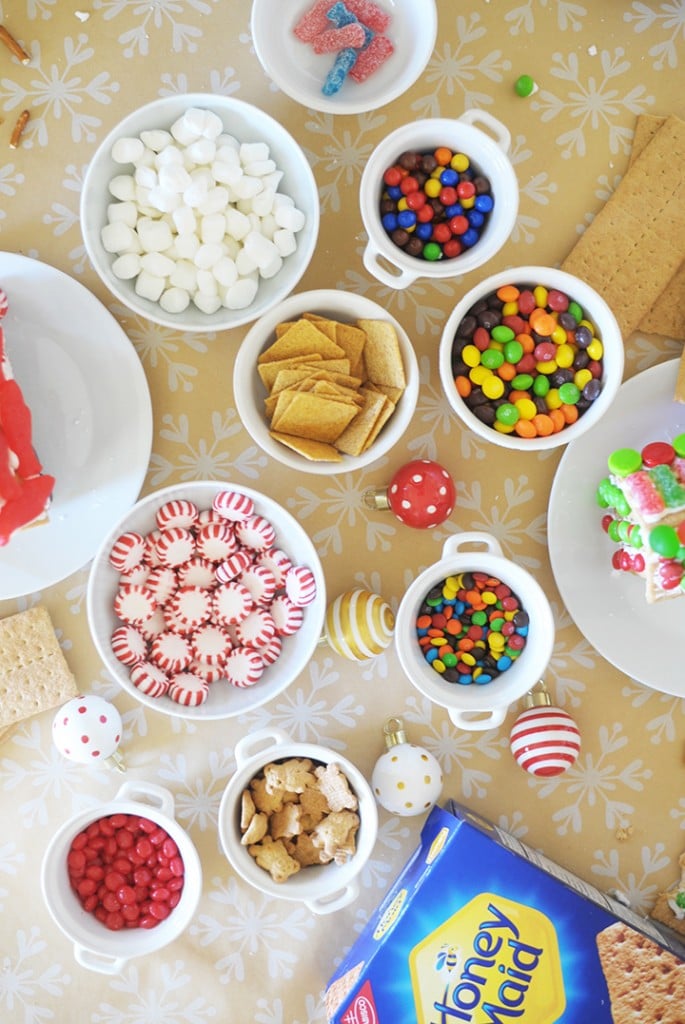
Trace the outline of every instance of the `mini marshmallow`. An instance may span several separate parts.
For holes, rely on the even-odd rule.
[[[283,258],[276,252],[272,257],[270,261],[260,266],[259,271],[261,278],[266,279],[274,277],[283,268]]]
[[[134,179],[137,185],[147,189],[152,189],[158,185],[158,176],[156,171],[154,168],[143,166],[138,166],[134,174]]]
[[[201,244],[200,240],[196,233],[179,235],[176,237],[175,244],[176,250],[179,258],[192,261]]]
[[[248,252],[243,247],[235,258],[235,263],[238,274],[240,278],[247,277],[258,269],[256,262]]]
[[[207,270],[211,269],[224,254],[223,247],[217,243],[200,244],[192,262],[200,269]]]
[[[121,201],[131,201],[135,199],[136,191],[135,180],[132,175],[118,175],[110,180],[108,187],[110,192],[113,197]]]
[[[244,173],[239,180],[234,184],[233,189],[236,196],[240,199],[246,199],[254,197],[263,189],[263,185],[259,178],[252,177]]]
[[[126,201],[109,204],[107,208],[107,215],[109,223],[120,221],[126,224],[131,228],[135,228],[138,216],[138,212],[136,204],[131,201]]]
[[[101,231],[101,241],[105,250],[110,253],[118,253],[122,252],[134,244],[135,233],[132,228],[122,221],[118,221],[105,225]]]
[[[275,245],[257,231],[251,231],[246,237],[244,241],[244,250],[254,262],[259,269],[270,264],[278,253]]]
[[[141,268],[154,276],[162,278],[168,277],[173,271],[175,267],[175,262],[160,252],[149,252],[143,254],[140,258]]]
[[[215,159],[216,151],[216,145],[211,139],[201,138],[190,144],[186,150],[186,158],[194,163],[198,165],[209,164]]]
[[[112,264],[112,270],[115,276],[122,280],[129,280],[134,278],[140,273],[141,267],[141,260],[138,254],[134,253],[128,253],[118,257]]]
[[[243,278],[237,282],[226,290],[223,299],[223,304],[226,308],[235,310],[245,308],[253,302],[256,296],[258,288],[257,282],[249,278]]]
[[[184,311],[190,303],[190,295],[188,291],[177,287],[171,287],[164,290],[159,299],[159,304],[166,312],[173,313],[179,313]]]
[[[190,109],[174,122],[170,128],[170,132],[174,139],[182,146],[186,147],[201,137],[201,132],[198,128],[196,114],[201,112],[194,111]]]
[[[280,229],[274,232],[272,239],[281,257],[285,258],[295,252],[297,247],[296,239],[294,233],[286,229]]]
[[[166,223],[161,221],[155,221],[150,218],[142,217],[139,221],[137,227],[137,233],[143,250],[149,252],[161,252],[170,247],[173,241],[173,237],[170,229]]]
[[[277,224],[280,228],[284,228],[295,233],[299,231],[304,227],[305,221],[305,214],[294,206],[290,207],[284,205],[279,207],[274,207],[274,216]]]
[[[115,141],[111,150],[111,156],[114,162],[123,164],[134,163],[142,156],[145,146],[140,138],[125,137]]]
[[[190,260],[180,259],[175,264],[174,269],[169,277],[169,284],[184,290],[191,294],[197,290],[197,267]]]
[[[252,198],[252,211],[260,217],[263,217],[271,213],[273,206],[274,193],[269,190],[264,189]]]
[[[199,180],[194,182],[183,192],[183,202],[188,206],[195,209],[200,207],[206,199],[208,194],[209,189],[204,181]]]
[[[198,269],[197,276],[197,289],[202,295],[212,297],[217,296],[219,292],[217,281],[210,269]]]
[[[226,222],[224,213],[217,212],[202,216],[200,224],[200,236],[202,243],[206,244],[215,243],[220,243],[224,236],[226,229]]]
[[[239,153],[242,164],[245,165],[252,162],[265,160],[269,159],[269,148],[267,144],[263,142],[245,142],[240,145]]]
[[[271,213],[270,213],[260,219],[258,230],[267,238],[272,241],[274,240],[274,233],[278,230],[275,219]]]
[[[157,154],[155,161],[155,166],[159,168],[172,165],[184,165],[184,151],[173,144],[170,144]]]
[[[172,136],[168,131],[160,129],[153,129],[151,130],[145,130],[140,133],[140,138],[144,145],[155,153],[159,153],[172,143]]]
[[[206,314],[211,315],[221,308],[222,302],[218,295],[214,296],[208,296],[197,290],[192,296],[192,301],[196,307]]]
[[[191,176],[182,164],[171,163],[160,166],[158,173],[159,188],[169,192],[182,194],[191,184],[192,182]]]
[[[135,290],[136,294],[143,298],[147,299],[154,302],[158,301],[165,287],[165,280],[142,270],[136,279]]]
[[[219,185],[209,189],[203,201],[199,204],[198,210],[202,216],[220,212],[223,214],[228,204],[228,192],[223,186]]]
[[[248,161],[244,165],[245,173],[252,176],[263,177],[271,173],[276,170],[276,163],[271,159]]]
[[[243,171],[238,161],[233,162],[226,160],[217,159],[211,165],[211,171],[217,183],[232,186],[242,177]]]
[[[214,264],[211,270],[219,285],[226,288],[234,284],[238,279],[238,272],[234,260],[227,256],[223,256]]]
[[[194,211],[187,206],[182,205],[172,212],[172,217],[174,225],[178,234],[191,234],[197,231],[197,220]]]
[[[239,151],[240,147],[240,143],[235,137],[228,133],[222,131],[222,133],[216,138],[217,154],[219,154],[220,150],[225,147]]]
[[[151,207],[163,213],[170,213],[180,206],[182,201],[180,196],[175,192],[158,187],[149,190],[148,197],[148,201]]]

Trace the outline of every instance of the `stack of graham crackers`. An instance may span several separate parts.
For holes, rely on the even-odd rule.
[[[630,164],[618,187],[566,258],[561,268],[589,283],[608,303],[617,319],[625,340],[636,329],[685,341],[685,121],[673,116],[640,115],[637,119]],[[685,402],[685,353],[676,390],[676,399]]]
[[[77,686],[60,646],[48,612],[43,606],[37,606],[0,620],[0,741],[8,735],[19,722],[41,712],[58,706],[78,694]]]

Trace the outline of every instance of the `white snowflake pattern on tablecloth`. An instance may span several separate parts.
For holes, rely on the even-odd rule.
[[[592,873],[612,882],[611,886],[602,883],[602,888],[612,888],[623,894],[628,898],[631,908],[638,913],[645,914],[651,909],[660,887],[652,876],[664,870],[670,863],[669,857],[664,855],[665,845],[659,842],[653,847],[641,846],[641,859],[642,875],[638,876],[630,870],[624,878],[621,869],[619,851],[615,847],[608,850],[594,850],[594,862],[591,866]]]
[[[633,135],[632,128],[620,123],[626,112],[636,115],[644,114],[654,102],[654,97],[646,92],[645,85],[636,85],[622,96],[618,89],[618,81],[632,67],[619,46],[612,52],[603,49],[599,55],[601,77],[596,75],[596,67],[593,63],[587,76],[578,53],[572,52],[567,54],[555,53],[552,57],[551,76],[568,85],[565,97],[558,95],[547,89],[540,89],[531,101],[531,110],[540,112],[542,122],[549,122],[558,117],[569,117],[572,126],[555,137],[555,142],[561,149],[561,156],[566,159],[586,156],[588,145],[587,132],[591,133],[593,146],[597,145],[597,132],[602,126],[606,131],[609,151],[614,154],[630,152]]]
[[[183,753],[165,754],[160,757],[157,775],[164,785],[173,784],[174,790],[175,816],[187,831],[196,828],[203,832],[216,829],[220,802],[228,779],[236,767],[232,751],[226,749],[219,751],[209,749],[207,757],[206,770],[190,777],[188,760]]]
[[[149,472],[151,482],[156,488],[170,482],[171,476],[177,474],[180,481],[233,479],[238,473],[255,481],[268,461],[260,449],[249,443],[242,452],[235,452],[224,446],[238,435],[246,437],[235,410],[229,409],[223,414],[214,411],[211,416],[213,432],[208,438],[201,437],[191,442],[188,419],[183,413],[176,421],[169,413],[162,418],[163,428],[158,432],[161,440],[181,446],[183,450],[174,461],[156,452],[151,456]]]
[[[94,50],[88,44],[88,35],[80,34],[74,39],[68,36],[64,40],[64,58],[46,69],[41,66],[41,47],[39,42],[32,42],[30,48],[32,74],[28,86],[4,77],[0,81],[3,110],[8,111],[24,108],[30,109],[31,117],[22,137],[22,146],[29,150],[36,144],[44,148],[49,142],[48,120],[52,116],[56,121],[67,117],[71,126],[71,142],[76,143],[84,141],[91,143],[97,140],[96,130],[103,124],[101,118],[89,112],[93,104],[109,105],[120,89],[120,84],[112,79],[108,72],[95,73],[90,80],[86,80],[84,65],[95,57]]]
[[[366,274],[362,275],[353,270],[346,270],[344,278],[336,283],[336,289],[343,291],[349,291],[369,297],[398,319],[404,325],[410,315],[413,320],[413,325],[407,327],[409,335],[440,337],[445,321],[445,311],[433,304],[432,292],[448,297],[456,296],[460,278],[456,277],[447,281],[436,279],[429,282],[419,277],[409,288],[395,289],[381,284]],[[361,263],[368,238],[363,233],[364,244],[355,250]]]
[[[6,932],[3,936],[3,949],[0,955],[0,1017],[9,1024],[39,1024],[54,1017],[53,1011],[41,1005],[42,998],[52,999],[63,996],[72,978],[65,972],[59,962],[52,963],[49,967],[34,966],[32,958],[42,958],[48,944],[37,927],[33,927],[28,930],[19,929],[12,938]],[[39,959],[37,963],[45,962]]]
[[[205,17],[211,14],[212,8],[220,0],[158,0],[154,3],[141,3],[137,0],[93,0],[93,10],[104,12],[104,19],[108,21],[130,11],[132,15],[140,18],[140,23],[121,32],[118,37],[124,58],[149,55],[151,37],[162,46],[167,46],[167,34],[171,35],[171,45],[174,52],[196,53],[204,34],[201,27],[179,19],[179,15],[196,13]]]
[[[650,737],[650,742],[657,746],[663,741],[673,743],[680,739],[683,729],[678,727],[685,715],[685,701],[681,698],[659,693],[637,683],[631,681],[622,688],[622,696],[630,699],[633,708],[643,707],[648,703],[656,703],[664,709],[646,721],[645,728]]]
[[[322,214],[328,211],[338,214],[342,205],[342,197],[353,188],[357,188],[362,171],[377,143],[367,134],[376,132],[387,120],[385,116],[374,113],[359,115],[355,122],[350,118],[336,120],[331,114],[312,112],[310,118],[306,121],[305,128],[321,148],[321,152],[302,143],[306,156],[316,175]]]
[[[512,140],[511,148],[508,155],[519,181],[519,203],[522,204],[526,200],[546,208],[550,202],[550,196],[556,195],[558,188],[557,184],[549,178],[548,172],[543,169],[526,178],[525,163],[533,157],[532,149],[526,148],[526,140],[524,135],[516,135]],[[534,243],[542,221],[521,209],[521,204],[508,244],[523,244],[530,245]]]
[[[652,65],[654,70],[661,71],[665,69],[672,70],[678,67],[678,47],[685,39],[685,0],[674,0],[668,3],[659,3],[656,10],[652,5],[635,0],[631,5],[631,10],[623,13],[623,20],[633,26],[635,32],[640,34],[650,29],[663,31],[666,37],[650,46],[647,52],[650,57],[654,58]]]
[[[430,382],[431,362],[426,356],[418,359],[420,374],[420,391],[413,419],[413,428],[419,423],[426,424],[425,433],[415,435],[407,444],[407,450],[416,458],[438,459],[438,439],[449,435],[459,429],[455,423],[455,415],[440,385],[433,386]],[[478,458],[478,450],[473,448],[473,454]]]
[[[113,992],[124,996],[123,1001],[118,994],[112,998],[121,1005],[116,1006],[108,1002],[100,1002],[89,1018],[89,1024],[139,1024],[156,1021],[160,1024],[201,1024],[217,1016],[218,1008],[210,1004],[202,993],[198,995],[192,974],[187,970],[183,962],[178,960],[171,963],[160,961],[147,982],[141,979],[141,971],[136,965],[128,966],[109,982]]]
[[[226,96],[231,95],[239,91],[241,87],[240,79],[236,78],[237,72],[233,67],[227,66],[223,70],[213,69],[209,70],[209,93]],[[182,95],[195,90],[184,73],[179,73],[175,77],[165,72],[160,78],[162,85],[160,89],[160,97]]]
[[[463,481],[457,481],[458,503],[462,528],[486,532],[498,541],[506,558],[514,559],[517,563],[529,570],[539,569],[541,563],[538,557],[521,554],[520,549],[527,538],[544,547],[546,541],[545,534],[546,516],[542,514],[529,521],[522,515],[522,510],[533,496],[527,476],[521,475],[516,479],[508,477],[501,482],[499,503],[488,508],[484,507],[482,486],[480,480],[474,480],[470,487]],[[467,515],[471,513],[467,523]]]
[[[22,185],[25,181],[25,176],[22,172],[17,171],[14,164],[8,163],[0,167],[0,196],[13,197],[16,193],[16,185]],[[1,222],[7,218],[6,210],[0,209],[0,230],[1,228]]]
[[[563,0],[539,0],[540,7],[546,8],[554,3],[557,14],[556,21],[557,29],[561,32],[571,29],[576,32],[581,31],[583,27],[582,19],[586,17],[588,13],[587,8],[579,4]],[[536,30],[534,6],[534,0],[528,0],[504,14],[504,21],[508,24],[510,34],[515,37],[522,32],[533,35]]]
[[[181,342],[196,353],[204,355],[208,350],[205,340],[212,341],[215,337],[214,332],[208,332],[201,337],[190,332],[182,332],[155,324],[150,321],[135,316],[126,307],[116,304],[111,307],[111,312],[123,322],[127,334],[143,363],[148,363],[151,369],[155,370],[166,363],[167,371],[167,386],[170,392],[174,392],[180,389],[187,393],[194,389],[193,381],[198,375],[198,368],[189,363],[177,361],[176,357],[181,349]]]
[[[496,824],[503,831],[521,840],[525,837],[529,830],[522,812],[518,810],[514,810],[509,814],[503,814],[498,816]]]
[[[18,865],[23,864],[27,858],[23,852],[13,840],[0,845],[0,875],[15,876],[17,872]],[[5,908],[5,899],[9,895],[9,891],[4,886],[0,885],[0,914]]]

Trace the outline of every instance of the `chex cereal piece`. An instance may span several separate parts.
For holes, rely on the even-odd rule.
[[[195,630],[209,620],[213,611],[211,591],[198,586],[179,587],[169,599],[168,604],[169,611],[179,621],[191,630]]]
[[[169,567],[162,566],[158,566],[150,570],[145,585],[152,594],[157,605],[164,605],[175,591],[177,589],[179,581],[175,570]]]
[[[206,524],[199,529],[196,534],[197,552],[203,558],[215,563],[221,563],[237,550],[238,544],[232,526],[225,523],[212,523]]]
[[[119,580],[119,585],[145,585],[150,575],[151,570],[144,562],[129,570],[120,573]]]
[[[188,666],[194,655],[189,641],[181,635],[171,632],[164,632],[154,638],[150,646],[150,660],[167,674],[178,672]]]
[[[283,594],[279,594],[271,603],[269,610],[275,624],[277,634],[282,637],[294,635],[303,624],[303,612],[301,607],[297,606]]]
[[[124,585],[118,590],[113,603],[115,613],[124,623],[134,625],[141,623],[150,618],[154,612],[156,604],[152,594],[146,587],[138,585]]]
[[[258,551],[264,551],[274,546],[276,535],[274,527],[264,516],[254,515],[237,524],[235,528],[235,534],[238,541],[245,547]]]
[[[191,647],[194,658],[198,661],[208,666],[223,666],[226,657],[230,651],[232,644],[227,630],[216,623],[208,622],[203,625],[191,635]]]
[[[256,605],[263,607],[268,607],[275,595],[277,588],[276,577],[270,569],[263,565],[253,564],[241,573],[238,581],[248,588]]]
[[[224,668],[226,678],[233,685],[240,688],[252,686],[259,681],[264,669],[264,663],[256,650],[246,647],[234,647],[226,657]]]
[[[160,563],[165,566],[176,567],[188,561],[195,553],[195,539],[192,533],[187,529],[179,527],[171,527],[167,529],[160,530],[155,542],[155,547]]]
[[[344,810],[336,812],[332,812],[316,825],[312,833],[312,843],[323,852],[324,858],[334,860],[338,863],[345,863],[354,852],[354,838],[359,827],[360,819],[355,812],[348,810]]]
[[[269,836],[265,836],[261,843],[248,847],[249,852],[255,859],[259,866],[268,871],[275,882],[284,882],[300,870],[300,864],[288,854],[282,840],[272,840]]]
[[[187,499],[172,499],[161,506],[156,513],[156,522],[160,529],[175,527],[190,529],[198,519],[199,511],[195,503]]]
[[[169,679],[166,673],[156,665],[150,662],[143,662],[131,667],[130,679],[135,687],[148,696],[157,698],[165,695],[169,688]]]
[[[219,583],[227,583],[239,577],[251,564],[251,557],[247,550],[240,549],[226,559],[217,566],[215,570],[215,574],[216,578]]]
[[[265,666],[271,665],[277,660],[281,653],[282,649],[282,639],[277,633],[266,646],[260,648],[259,653]]]
[[[271,548],[258,554],[255,560],[255,564],[262,566],[270,570],[275,577],[277,588],[283,586],[285,575],[292,566],[292,562],[288,555],[280,549],[276,548]]]
[[[302,607],[312,603],[316,596],[317,590],[314,576],[310,569],[304,566],[298,565],[291,568],[285,576],[284,585],[287,598],[295,605]]]
[[[241,841],[242,845],[248,846],[252,844],[259,843],[267,834],[269,823],[269,819],[267,815],[262,812],[255,812],[252,816],[244,831]]]
[[[168,696],[180,705],[196,707],[204,703],[208,699],[209,691],[208,684],[198,676],[188,671],[177,672],[171,677]]]
[[[224,626],[234,625],[241,621],[254,609],[254,602],[248,589],[236,581],[230,581],[217,587],[212,593],[213,612],[215,621]]]
[[[246,617],[236,624],[235,631],[237,639],[241,645],[255,648],[259,650],[267,646],[276,635],[276,629],[274,621],[270,614],[262,609],[253,609]]]
[[[301,793],[309,786],[316,785],[316,779],[311,770],[314,764],[307,758],[291,758],[281,763],[272,763],[265,766],[264,775],[267,790],[271,792],[282,790],[293,793]]]
[[[356,795],[351,791],[347,778],[336,763],[332,762],[325,766],[317,766],[314,773],[318,781],[318,787],[328,803],[331,811],[341,811],[346,809],[356,811],[358,807],[358,801]]]
[[[292,802],[285,804],[280,810],[275,812],[267,819],[268,829],[270,834],[273,839],[284,838],[291,838],[301,833],[302,829],[301,820],[302,809],[298,803]]]
[[[214,587],[217,583],[214,564],[207,559],[197,556],[177,568],[177,575],[179,586],[197,586],[210,589]]]
[[[111,637],[111,647],[116,658],[124,665],[131,666],[147,659],[148,647],[147,642],[141,633],[135,627],[128,625],[121,625],[114,630]]]
[[[139,565],[142,561],[145,548],[145,537],[136,531],[127,531],[116,540],[109,554],[109,561],[113,568],[120,572],[125,572]]]
[[[218,512],[221,516],[233,522],[239,522],[247,518],[253,514],[254,510],[254,503],[250,497],[240,492],[226,490],[218,493],[214,498],[212,506],[214,511]]]

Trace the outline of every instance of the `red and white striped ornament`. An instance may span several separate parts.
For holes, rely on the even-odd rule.
[[[531,691],[527,699],[528,705],[516,720],[510,734],[510,748],[515,759],[521,768],[537,777],[548,778],[562,774],[574,764],[580,752],[581,740],[580,732],[573,718],[560,708],[552,706],[550,697],[545,689]]]

